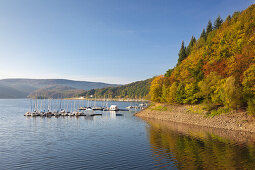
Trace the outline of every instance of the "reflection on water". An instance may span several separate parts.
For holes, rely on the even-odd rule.
[[[148,124],[142,120],[133,116],[136,111],[124,112],[97,112],[102,114],[102,116],[86,117],[53,117],[49,118],[45,117],[24,117],[23,114],[27,111],[30,106],[30,100],[0,100],[0,169],[105,169],[158,169],[162,168],[173,169],[253,169],[255,166],[255,138],[254,134],[204,128],[166,122],[152,121],[147,121]],[[131,105],[135,105],[137,103],[121,102],[114,102],[121,108]],[[70,105],[75,101],[65,101],[65,103]],[[56,105],[56,110],[60,105]],[[76,104],[81,101],[76,101]]]
[[[175,123],[151,120],[147,120],[148,124],[150,125],[147,130],[149,134],[149,138],[154,158],[159,164],[167,166],[169,162],[173,162],[177,168],[184,169],[253,169],[255,166],[255,134],[233,131],[227,131],[218,129],[204,128]]]

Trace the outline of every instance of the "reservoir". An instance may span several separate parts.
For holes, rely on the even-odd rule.
[[[133,116],[138,110],[119,112],[101,111],[97,111],[97,113],[102,113],[102,116],[86,117],[25,117],[23,114],[30,110],[31,104],[29,99],[0,99],[0,169],[162,169],[253,169],[255,166],[255,134],[233,131],[229,131],[191,126],[169,122],[164,122],[152,120],[143,120]],[[130,105],[135,105],[140,103],[132,102],[110,102],[109,105],[114,104],[121,108],[125,108]],[[70,105],[75,101],[66,100]],[[82,106],[82,101],[77,101],[76,106],[79,102]],[[59,106],[52,104],[53,108]]]

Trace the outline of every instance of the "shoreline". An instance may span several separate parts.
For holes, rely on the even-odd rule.
[[[255,144],[255,133],[249,132],[240,131],[223,129],[221,128],[214,128],[210,127],[187,124],[173,122],[169,123],[168,121],[144,118],[145,121],[153,128],[157,128],[167,130],[168,132],[172,132],[180,134],[187,136],[198,138],[202,140],[206,138],[208,138],[208,136],[213,135],[221,138],[225,140],[229,140],[239,144]]]
[[[168,105],[166,110],[160,111],[162,110],[156,110],[150,107],[147,108],[136,113],[135,116],[140,118],[144,120],[148,119],[155,120],[161,120],[167,122],[181,123],[184,124],[196,126],[213,128],[238,131],[255,133],[255,118],[249,115],[244,111],[233,112],[214,116],[215,117],[205,117],[205,114],[196,113],[192,113],[189,108],[193,106],[189,105]]]
[[[148,100],[142,99],[105,99],[97,98],[99,99],[91,98],[64,98],[64,100],[89,100],[96,101],[94,100],[99,101],[111,101],[126,102],[148,102]]]

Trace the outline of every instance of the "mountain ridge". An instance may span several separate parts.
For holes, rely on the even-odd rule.
[[[66,79],[39,79],[19,78],[11,78],[9,79],[1,79],[0,82],[0,91],[3,93],[0,93],[0,98],[24,98],[28,97],[31,93],[41,88],[45,88],[48,86],[55,86],[59,85],[67,87],[75,88],[77,90],[86,90],[102,88],[107,87],[115,87],[119,85],[117,84],[111,84],[99,82],[81,81],[72,80]],[[8,93],[4,93],[7,89]]]

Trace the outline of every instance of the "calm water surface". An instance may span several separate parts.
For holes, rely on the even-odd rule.
[[[60,118],[23,117],[24,113],[29,110],[30,104],[30,100],[18,99],[20,100],[0,100],[0,169],[157,169],[161,168],[166,169],[254,169],[255,165],[255,138],[253,134],[192,127],[185,125],[148,120],[144,121],[133,116],[136,111],[122,112],[123,116],[118,116],[113,112],[102,112],[104,116],[89,117],[58,117]],[[124,108],[130,104],[134,105],[138,103],[122,102],[112,102],[111,104],[117,104],[120,108]],[[59,106],[59,101],[54,101],[51,107],[57,109]],[[74,105],[74,101],[69,101],[65,101],[66,106],[68,102],[70,105]],[[82,101],[76,101],[76,106],[83,105]]]

